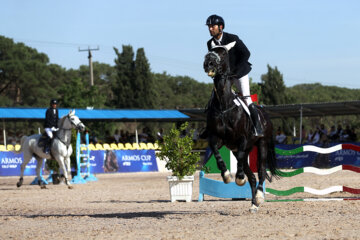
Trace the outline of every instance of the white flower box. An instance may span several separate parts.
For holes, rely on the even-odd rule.
[[[181,180],[177,179],[179,178],[175,176],[169,176],[167,177],[169,184],[169,188],[170,192],[171,202],[174,202],[178,200],[184,200],[187,202],[191,202],[192,200],[192,194],[193,186],[194,176],[186,176]]]

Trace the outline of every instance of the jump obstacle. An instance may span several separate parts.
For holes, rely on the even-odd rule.
[[[85,135],[85,140],[86,144],[81,144],[81,136],[79,131],[77,132],[76,149],[76,154],[77,172],[76,176],[72,177],[71,183],[78,184],[83,184],[87,182],[88,181],[97,181],[97,178],[92,174],[91,173],[90,155],[89,142],[89,136],[87,132]]]
[[[199,190],[199,197],[198,201],[200,202],[204,200],[204,194],[220,198],[245,199],[251,198],[251,189],[248,181],[244,186],[240,187],[233,182],[226,184],[221,181],[205,178],[205,174],[202,170],[200,173]],[[265,187],[265,183],[264,181],[265,193],[279,196],[288,196],[297,193],[304,192],[316,195],[324,195],[336,192],[347,192],[353,194],[360,194],[360,189],[357,189],[344,186],[333,186],[325,189],[319,190],[304,186],[291,188],[291,189],[283,191]],[[280,155],[294,155],[303,152],[310,151],[322,154],[326,154],[345,149],[350,149],[356,151],[360,151],[360,147],[352,144],[339,144],[329,148],[322,148],[311,145],[306,145],[290,150],[284,150],[275,148],[275,152]],[[341,165],[328,169],[321,169],[313,167],[305,167],[289,172],[278,171],[281,177],[290,177],[304,173],[311,173],[319,175],[326,175],[334,173],[338,171],[345,170],[354,171],[352,172],[360,173],[360,168],[355,166],[347,165]],[[268,202],[303,201],[331,201],[354,200],[360,200],[360,198],[355,197],[353,198],[320,198],[312,199],[314,198],[294,199],[285,199],[265,200]]]
[[[271,194],[277,196],[288,196],[297,193],[309,193],[315,195],[325,195],[337,192],[345,192],[353,194],[360,194],[360,189],[352,188],[345,186],[333,186],[323,189],[319,190],[304,186],[300,186],[285,190],[278,190],[270,188],[266,188],[265,194]],[[308,151],[315,152],[322,154],[327,154],[341,150],[348,149],[356,151],[360,151],[360,147],[356,145],[350,144],[339,144],[332,147],[326,148],[322,148],[315,146],[309,145],[305,145],[301,147],[295,149],[289,150],[275,149],[276,153],[280,155],[293,155],[304,152]],[[279,175],[282,177],[292,177],[304,173],[312,173],[318,175],[327,175],[332,174],[339,171],[346,170],[355,172],[360,174],[360,168],[355,166],[349,165],[340,165],[335,167],[327,169],[321,169],[313,167],[308,167],[300,168],[291,172],[287,172],[279,171]],[[295,201],[332,201],[355,200],[360,200],[360,197],[356,197],[346,198],[340,197],[338,198],[314,198],[292,199],[285,199],[265,200],[268,202]]]

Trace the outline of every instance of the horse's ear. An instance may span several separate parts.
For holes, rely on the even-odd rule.
[[[75,115],[75,109],[73,109],[72,114]]]
[[[233,47],[235,46],[236,42],[237,41],[234,41],[224,46],[227,50],[228,51]]]
[[[68,115],[71,116],[75,114],[75,110],[70,110]]]

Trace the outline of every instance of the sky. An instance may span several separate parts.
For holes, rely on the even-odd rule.
[[[206,43],[211,37],[205,23],[208,16],[214,14],[222,16],[225,21],[225,31],[238,35],[252,53],[249,60],[252,64],[252,71],[248,74],[254,82],[261,82],[261,75],[267,73],[267,66],[276,67],[283,75],[285,85],[289,87],[299,84],[321,83],[323,85],[360,89],[360,1],[354,0],[227,0],[220,1],[184,0],[179,1],[163,0],[63,0],[59,1],[39,0],[0,0],[1,11],[0,18],[0,34],[17,42],[22,42],[40,52],[47,54],[51,63],[57,64],[67,69],[78,69],[80,65],[88,65],[88,53],[79,50],[100,47],[98,51],[92,51],[92,60],[113,65],[116,55],[113,48],[118,48],[121,53],[123,45],[131,45],[136,53],[137,48],[144,48],[152,72],[159,73],[165,72],[173,76],[188,76],[200,82],[211,83],[212,79],[205,74],[202,65],[207,50]]]

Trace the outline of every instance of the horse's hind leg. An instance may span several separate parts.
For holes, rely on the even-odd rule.
[[[257,212],[258,208],[260,204],[256,201],[256,178],[254,174],[251,170],[247,161],[244,161],[244,171],[249,181],[250,186],[251,188],[252,198],[251,203],[252,201],[252,205],[250,209],[251,212]]]
[[[226,184],[231,182],[231,176],[230,172],[227,168],[225,163],[221,157],[221,155],[218,149],[217,143],[217,139],[214,137],[212,137],[209,142],[209,145],[215,157],[218,169],[221,171],[221,175],[223,179],[223,182],[226,183]]]
[[[16,185],[17,185],[18,188],[22,186],[23,182],[23,178],[26,165],[27,165],[30,160],[32,156],[28,152],[24,152],[23,157],[23,161],[20,167],[20,176],[19,180]]]
[[[44,159],[39,157],[36,157],[37,163],[36,168],[36,172],[38,181],[38,185],[42,188],[40,189],[46,189],[46,185],[45,184],[42,180],[41,174],[41,170],[43,163]]]
[[[266,166],[267,152],[267,148],[266,144],[264,140],[261,140],[258,147],[258,160],[257,164],[258,168],[258,175],[259,183],[257,187],[256,196],[256,203],[259,205],[264,202],[264,193],[263,184],[265,180],[266,176]]]

